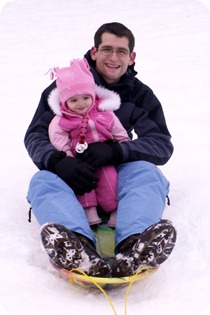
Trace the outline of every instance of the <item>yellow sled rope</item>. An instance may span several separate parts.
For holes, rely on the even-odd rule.
[[[152,269],[146,266],[144,266],[138,271],[137,271],[135,275],[127,277],[121,278],[100,278],[88,276],[85,272],[79,269],[72,269],[69,273],[70,280],[70,284],[73,284],[76,279],[80,281],[85,281],[93,284],[103,293],[111,307],[114,313],[114,315],[118,315],[109,296],[103,288],[103,284],[108,284],[106,283],[115,284],[120,284],[124,283],[125,284],[129,283],[128,288],[127,287],[124,303],[124,314],[127,315],[127,302],[131,286],[135,281],[145,278],[155,271],[157,269]]]

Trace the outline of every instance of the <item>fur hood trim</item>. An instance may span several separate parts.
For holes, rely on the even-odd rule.
[[[121,102],[120,97],[116,92],[108,90],[103,87],[96,85],[95,86],[95,92],[98,97],[100,101],[98,108],[99,110],[103,111],[107,110],[108,111],[114,111],[118,109],[119,109]],[[54,88],[49,95],[48,99],[48,103],[50,107],[56,115],[62,116],[62,114],[60,108],[60,102],[59,98],[58,89]]]

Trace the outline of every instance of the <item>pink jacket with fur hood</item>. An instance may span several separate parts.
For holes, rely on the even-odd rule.
[[[130,140],[126,131],[119,120],[113,112],[120,107],[120,96],[116,93],[96,85],[95,90],[96,95],[95,102],[85,115],[80,115],[71,111],[65,106],[60,105],[59,97],[57,88],[54,89],[49,96],[48,102],[53,111],[56,115],[51,122],[49,126],[49,137],[51,142],[57,150],[66,152],[67,156],[76,156],[75,148],[80,139],[81,130],[85,122],[86,126],[85,141],[88,143],[99,142],[103,142],[110,139],[117,142],[128,141]]]

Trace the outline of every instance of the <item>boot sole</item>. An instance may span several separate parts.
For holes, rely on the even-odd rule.
[[[151,267],[156,267],[163,263],[167,259],[171,253],[175,245],[177,233],[171,222],[167,220],[163,220],[159,223],[153,225],[144,231],[141,235],[141,239],[135,245],[136,250],[140,255],[140,261],[141,263]],[[141,246],[143,242],[143,247]],[[139,253],[139,248],[141,249]]]
[[[124,255],[120,252],[117,256],[118,259],[115,262],[112,267],[112,272],[113,276],[117,277],[130,276],[134,274],[144,266],[147,266],[151,268],[156,268],[161,264],[168,258],[172,251],[175,245],[176,237],[176,231],[171,222],[167,220],[161,220],[160,222],[153,225],[148,228],[142,233],[140,238],[132,248],[130,255]]]
[[[63,268],[70,270],[77,267],[81,264],[82,260],[82,253],[84,250],[82,245],[76,235],[67,229],[63,226],[57,224],[50,223],[42,227],[41,234],[41,238],[43,246],[50,258],[58,267]]]
[[[41,231],[41,238],[43,246],[53,264],[55,264],[58,268],[62,268],[67,270],[78,269],[82,270],[90,276],[101,277],[106,277],[110,272],[110,267],[98,254],[89,256],[86,252],[84,247],[82,243],[79,238],[72,232],[63,226],[58,224],[49,223],[49,224],[44,225]]]

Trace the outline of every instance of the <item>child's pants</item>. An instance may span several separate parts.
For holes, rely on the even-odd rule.
[[[87,193],[82,196],[76,196],[83,207],[84,208],[86,208],[94,206],[100,205],[105,212],[109,212],[114,210],[117,209],[117,186],[118,176],[115,167],[111,166],[105,166],[107,167],[102,167],[95,171],[95,175],[99,178],[99,181],[95,190],[93,190],[89,193]]]

